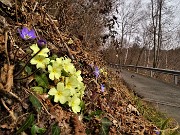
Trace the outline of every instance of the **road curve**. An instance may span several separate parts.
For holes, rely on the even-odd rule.
[[[143,100],[151,102],[156,104],[157,105],[158,105],[159,110],[166,113],[167,115],[168,116],[174,118],[180,125],[180,87],[170,84],[148,77],[134,73],[128,71],[122,70],[120,73],[121,76],[131,89],[137,93]]]

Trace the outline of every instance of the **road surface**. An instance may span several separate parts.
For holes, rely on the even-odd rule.
[[[174,118],[180,125],[180,87],[170,84],[148,77],[134,73],[128,71],[122,70],[120,73],[120,74],[124,80],[132,90],[136,92],[143,100],[151,102],[156,104],[157,105],[158,105],[159,110],[166,113],[167,115],[168,116]]]

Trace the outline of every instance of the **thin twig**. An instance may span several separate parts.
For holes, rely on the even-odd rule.
[[[9,92],[3,89],[0,89],[0,93],[1,92],[6,95],[12,97],[13,97],[17,100],[22,104],[23,104],[22,100],[15,94],[12,92],[11,91]]]
[[[39,69],[36,69],[34,72],[27,76],[22,78],[14,78],[14,80],[21,80],[26,79],[36,73]]]
[[[1,97],[1,101],[3,105],[9,113],[13,120],[16,121],[17,120],[14,114],[14,112],[9,109],[5,103],[5,102]]]
[[[9,94],[19,101],[21,104],[22,102],[22,101],[18,96],[11,92],[9,92]]]
[[[17,49],[16,50],[14,54],[14,58],[13,63],[15,63],[16,58],[19,51],[23,52],[22,51],[24,52],[22,53],[26,53],[22,50],[22,48],[16,45],[13,46]],[[28,55],[30,54],[26,54],[22,59],[21,57],[21,61]],[[24,43],[21,45],[24,46],[26,44]],[[24,48],[23,46],[23,49],[28,48],[26,47]],[[11,40],[12,40],[12,39],[11,38]]]
[[[5,50],[8,64],[9,67],[10,63],[8,52],[8,47],[7,43],[8,37],[8,30],[5,30]]]
[[[36,97],[43,107],[47,114],[51,116],[51,112],[50,114],[47,109],[44,105],[34,93],[25,88],[23,89],[27,91],[30,93],[34,96]]]
[[[16,77],[25,69],[25,68],[32,58],[33,59],[41,50],[41,49],[29,59],[23,67],[23,68],[19,70],[20,71],[13,76]]]
[[[58,28],[52,20],[52,18],[50,17],[51,16],[46,13],[47,16],[49,20],[52,24],[54,27],[56,31],[56,32],[60,37],[61,42],[64,44],[67,50],[69,56],[73,61],[74,58],[70,51],[70,50],[67,44],[63,42],[63,39],[60,32]]]
[[[34,12],[38,4],[38,2],[35,2],[35,7],[34,5],[33,12]]]

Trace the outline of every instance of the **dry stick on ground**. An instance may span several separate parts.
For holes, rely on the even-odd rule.
[[[5,87],[5,91],[10,92],[13,85],[13,75],[14,65],[9,65],[8,67],[7,80]]]
[[[70,50],[67,44],[63,42],[63,39],[59,30],[55,24],[52,20],[52,18],[50,17],[51,16],[46,13],[46,17],[47,16],[49,20],[52,24],[57,33],[60,37],[61,42],[64,44],[68,52],[69,57],[73,60],[74,58],[70,51]]]
[[[40,103],[41,104],[48,115],[52,116],[51,113],[49,113],[47,109],[44,105],[34,93],[27,89],[23,87],[23,89],[29,93],[30,93],[37,98]]]
[[[8,30],[5,30],[5,51],[7,59],[8,66],[7,81],[5,86],[5,90],[8,92],[10,92],[13,85],[13,75],[14,65],[10,65],[10,62],[8,52],[7,39],[8,41]]]
[[[21,99],[16,95],[15,94],[11,92],[11,89],[13,85],[13,75],[14,65],[10,65],[10,61],[8,53],[8,47],[7,43],[8,37],[8,30],[5,30],[5,51],[7,59],[7,63],[9,64],[6,64],[8,69],[6,70],[8,70],[7,75],[6,84],[4,88],[3,86],[0,90],[1,90],[5,93],[9,95],[10,95],[16,99],[20,102],[22,103]]]
[[[34,9],[33,7],[33,12],[34,12],[38,4],[38,2],[35,2]]]
[[[15,123],[17,119],[16,118],[13,111],[10,110],[5,103],[5,102],[1,97],[1,101],[3,105],[9,113],[12,118],[14,121]]]
[[[9,67],[10,63],[8,52],[7,42],[8,38],[8,30],[6,28],[5,33],[5,51],[7,59],[8,65]]]

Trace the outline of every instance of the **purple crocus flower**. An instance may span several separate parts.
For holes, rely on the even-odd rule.
[[[45,41],[47,40],[41,39],[37,41],[37,43],[38,47],[43,48],[45,47],[47,42]]]
[[[160,131],[156,131],[155,133],[156,135],[160,135]]]
[[[154,128],[155,134],[158,135],[160,134],[160,131],[156,128]]]
[[[100,85],[101,89],[101,92],[104,92],[105,90],[105,85],[103,84]]]
[[[98,67],[96,66],[95,65],[95,69],[94,73],[96,77],[97,80],[98,77],[100,72]]]
[[[25,40],[31,39],[35,39],[36,37],[35,31],[33,30],[34,29],[30,30],[26,27],[22,27],[24,28],[22,30],[18,29],[18,31],[22,39],[23,38]]]

